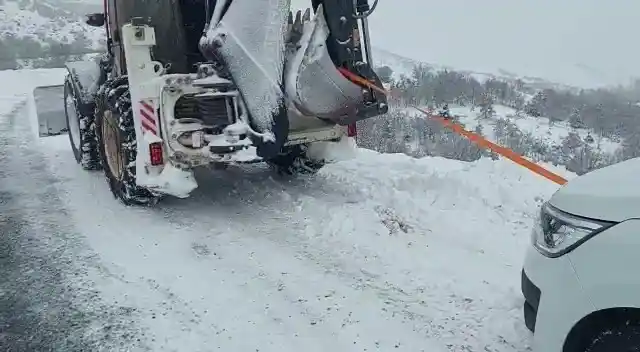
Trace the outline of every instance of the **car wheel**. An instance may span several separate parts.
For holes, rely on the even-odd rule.
[[[584,352],[640,352],[640,326],[636,325],[626,324],[624,325],[607,329],[603,329],[592,339],[591,343]]]

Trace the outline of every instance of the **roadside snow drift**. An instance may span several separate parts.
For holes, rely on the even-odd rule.
[[[70,265],[82,269],[80,276],[62,275],[61,281],[76,282],[79,277],[92,283],[96,299],[76,302],[83,310],[95,309],[96,302],[126,311],[126,323],[117,326],[125,332],[104,335],[99,341],[120,343],[120,349],[163,351],[492,351],[527,351],[530,338],[521,316],[520,271],[533,214],[541,202],[557,189],[556,185],[508,161],[480,160],[472,164],[439,158],[414,159],[404,155],[386,155],[359,149],[352,158],[327,165],[316,177],[278,178],[264,166],[231,167],[224,171],[201,170],[197,175],[200,186],[189,199],[167,199],[154,208],[126,208],[113,198],[101,173],[83,172],[73,159],[66,135],[41,139],[25,136],[20,148],[9,149],[0,167],[13,167],[13,174],[29,171],[30,163],[42,159],[41,173],[28,175],[35,180],[45,173],[50,179],[61,208],[55,221],[66,224],[65,236],[46,238],[53,243],[64,240],[67,247],[80,246],[90,253],[85,256],[65,257]],[[27,109],[18,105],[28,97],[3,87],[0,95],[0,137],[19,135],[30,117]],[[43,204],[26,198],[35,190],[25,187],[11,191],[11,179],[0,177],[0,191],[22,192],[19,202],[21,211],[37,212]],[[35,83],[32,71],[0,76]],[[98,318],[88,329],[95,333],[106,325]]]

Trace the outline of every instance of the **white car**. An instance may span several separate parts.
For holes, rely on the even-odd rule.
[[[533,352],[617,352],[640,351],[640,158],[635,158],[575,178],[559,189],[543,206],[535,223],[532,235],[532,243],[527,252],[522,275],[522,291],[525,298],[524,319],[528,328],[534,332]]]

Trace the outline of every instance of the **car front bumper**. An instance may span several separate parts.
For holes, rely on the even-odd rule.
[[[522,292],[525,298],[523,309],[525,324],[531,331],[535,331],[533,338],[533,352],[562,352],[565,340],[575,324],[588,314],[593,311],[593,306],[581,286],[568,255],[555,258],[549,258],[543,255],[530,245],[527,251],[521,278],[521,284]]]
[[[525,323],[526,327],[532,332],[535,332],[535,327],[541,295],[541,291],[529,278],[523,268],[521,275],[521,288],[523,295],[525,299],[523,306],[523,310]]]

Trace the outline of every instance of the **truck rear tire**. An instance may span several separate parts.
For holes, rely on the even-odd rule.
[[[135,162],[137,154],[136,134],[131,106],[130,94],[126,77],[120,77],[112,81],[107,81],[99,93],[96,102],[96,132],[101,162],[108,184],[114,196],[126,205],[152,205],[156,203],[159,197],[148,190],[137,186]]]
[[[72,151],[75,159],[85,170],[99,170],[101,167],[98,151],[95,133],[95,124],[93,104],[88,104],[83,102],[72,81],[73,77],[70,75],[66,75],[64,83],[64,102],[66,123],[68,131],[68,135]]]

